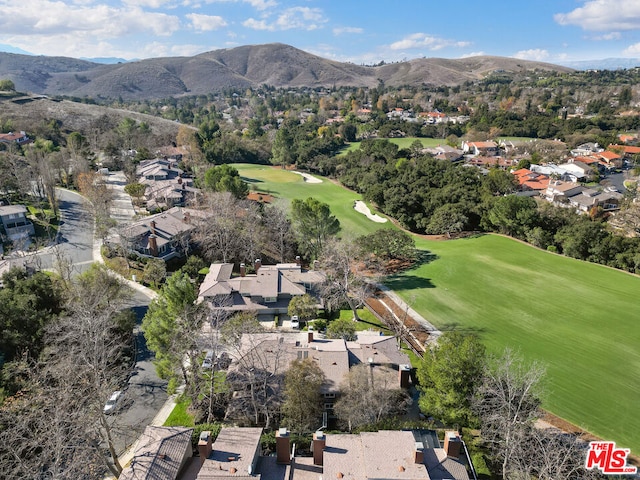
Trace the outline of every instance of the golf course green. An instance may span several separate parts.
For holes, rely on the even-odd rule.
[[[640,293],[640,278],[623,272],[542,251],[512,239],[495,235],[481,235],[476,237],[446,241],[431,241],[416,236],[416,244],[425,254],[420,264],[387,280],[386,284],[409,302],[413,308],[442,330],[454,329],[478,333],[489,352],[498,354],[508,347],[520,352],[528,361],[540,361],[546,368],[544,406],[547,410],[604,439],[616,441],[619,446],[631,449],[632,454],[640,453],[640,311],[637,304]],[[341,223],[344,235],[358,236],[382,228],[396,228],[390,223],[374,223],[352,208],[360,196],[322,177],[322,183],[307,183],[299,175],[273,167],[235,164],[242,176],[256,188],[286,199],[314,197],[328,204]]]

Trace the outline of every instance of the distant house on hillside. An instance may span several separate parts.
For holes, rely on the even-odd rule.
[[[31,143],[32,141],[24,131],[16,132],[0,133],[0,143],[10,144],[13,143],[20,145]]]

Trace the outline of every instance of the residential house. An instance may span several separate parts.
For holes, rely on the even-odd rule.
[[[17,132],[0,133],[0,143],[10,144],[14,143],[21,145],[33,142],[24,131]]]
[[[569,203],[569,198],[582,192],[585,188],[577,184],[571,182],[567,182],[556,180],[549,183],[548,187],[545,193],[545,198],[552,203],[565,206]]]
[[[266,326],[272,325],[276,317],[279,321],[288,320],[288,308],[291,298],[309,293],[317,297],[317,289],[324,279],[324,275],[319,271],[303,269],[299,263],[268,265],[263,265],[259,259],[254,263],[254,274],[248,274],[245,264],[240,264],[240,275],[232,277],[233,264],[225,263],[212,263],[209,271],[200,287],[198,301],[205,301],[213,312],[220,310],[228,312],[251,311],[256,313],[259,321],[264,322]],[[318,308],[322,306],[318,299]]]
[[[126,227],[118,239],[111,239],[111,243],[119,243],[127,248],[131,252],[144,257],[153,257],[165,260],[182,256],[189,245],[191,240],[190,235],[196,227],[195,223],[204,218],[206,214],[203,211],[179,207],[173,207],[167,211],[146,217]]]
[[[521,191],[533,191],[542,192],[546,190],[550,182],[549,176],[523,168],[510,172],[515,176]]]
[[[136,447],[132,461],[122,472],[118,478],[122,480],[154,479],[175,480],[193,456],[193,450],[191,440],[193,428],[175,427],[147,426]]]
[[[636,134],[619,134],[618,137],[621,142],[627,144],[635,144],[638,140],[638,135]]]
[[[327,434],[321,431],[314,432],[311,443],[313,455],[309,457],[297,456],[292,444],[290,432],[285,428],[280,428],[276,433],[275,456],[259,456],[261,429],[251,428],[223,427],[214,443],[204,431],[198,446],[202,465],[196,480],[227,480],[231,477],[254,478],[261,480],[288,480],[347,479],[372,480],[377,479],[400,480],[469,480],[462,441],[456,432],[446,432],[443,447],[433,431],[421,430],[363,432],[359,434]]]
[[[560,169],[564,170],[564,174],[559,177],[563,180],[573,182],[573,183],[587,181],[592,178],[595,180],[599,179],[599,174],[589,165],[583,162],[576,160],[568,163],[562,164],[558,166]]]
[[[12,241],[14,241],[26,238],[35,234],[35,229],[33,224],[26,216],[27,210],[25,206],[21,205],[9,205],[5,206],[0,206],[0,221],[7,237]]]
[[[246,389],[248,371],[253,375],[265,374],[273,380],[283,376],[293,360],[312,359],[324,373],[326,379],[320,390],[324,398],[324,409],[329,418],[333,418],[333,404],[340,394],[340,386],[352,366],[359,364],[368,364],[371,369],[371,375],[377,379],[377,383],[384,384],[391,388],[409,387],[409,357],[399,350],[395,337],[381,335],[377,332],[359,332],[355,341],[346,341],[342,339],[315,338],[314,332],[273,332],[244,334],[236,351],[230,353],[232,360],[227,376],[228,384],[243,387],[235,388],[227,410],[227,419],[237,422],[247,422],[251,421],[242,407],[249,393]],[[274,391],[271,395],[276,396],[281,385],[274,384],[270,386]],[[255,366],[268,366],[259,368]]]
[[[589,143],[582,144],[571,150],[570,152],[572,156],[589,156],[604,151],[598,143],[589,142]]]
[[[436,158],[440,160],[444,160],[452,162],[456,162],[464,160],[464,153],[463,151],[447,145],[438,145],[437,147],[431,148],[427,148],[423,149],[423,153],[428,153],[432,155]]]
[[[470,142],[462,141],[462,149],[465,154],[469,154],[477,156],[497,156],[499,152],[498,146],[495,142],[491,141],[479,142]]]
[[[154,159],[141,161],[136,170],[136,174],[140,178],[139,182],[146,185],[145,195],[147,210],[151,211],[162,210],[176,206],[185,206],[189,201],[194,199],[200,192],[194,185],[193,179],[185,176],[183,171],[177,167],[177,161],[167,158],[158,158]]]
[[[640,155],[640,146],[622,145],[611,144],[608,148],[610,151],[621,154],[624,160],[631,160],[639,155]]]
[[[620,168],[623,164],[623,160],[622,156],[610,150],[605,150],[607,151],[600,152],[594,155],[596,157],[600,159],[606,163],[607,168]]]
[[[466,162],[466,164],[482,168],[495,168],[508,169],[512,168],[517,165],[518,162],[514,159],[510,159],[502,157],[496,156],[474,156],[476,157],[469,158]]]
[[[597,207],[602,208],[603,211],[612,211],[620,209],[620,204],[623,198],[623,194],[610,190],[598,191],[594,189],[585,189],[580,193],[569,198],[569,203],[579,211],[585,212],[589,212],[592,208]]]

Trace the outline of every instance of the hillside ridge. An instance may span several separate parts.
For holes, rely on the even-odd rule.
[[[278,87],[375,87],[381,80],[388,86],[418,85],[427,84],[452,86],[481,79],[491,72],[515,73],[538,70],[570,72],[570,68],[551,64],[504,57],[480,56],[460,59],[422,58],[375,66],[366,66],[330,60],[281,43],[272,43],[215,50],[190,57],[162,57],[115,64],[106,64],[65,57],[34,56],[0,52],[0,78],[12,80],[18,90],[39,94],[112,99],[139,100],[215,92],[227,88],[246,88],[267,85]]]

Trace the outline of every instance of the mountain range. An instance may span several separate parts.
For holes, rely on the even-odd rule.
[[[189,57],[173,57],[155,58],[116,64],[107,64],[65,57],[33,56],[0,52],[0,79],[11,79],[19,91],[41,94],[112,99],[140,100],[184,95],[205,94],[231,87],[242,89],[266,84],[277,87],[326,87],[341,86],[374,87],[382,81],[388,86],[417,85],[426,84],[451,86],[477,80],[495,71],[514,73],[537,70],[572,71],[570,68],[547,63],[492,56],[479,56],[460,59],[424,58],[375,66],[365,66],[329,60],[283,44],[264,44],[216,50]]]

